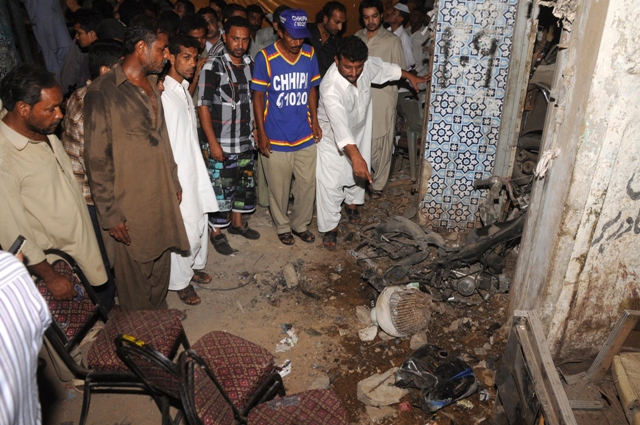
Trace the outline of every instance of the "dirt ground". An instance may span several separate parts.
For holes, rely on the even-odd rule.
[[[259,241],[249,241],[233,235],[229,236],[230,244],[239,251],[231,257],[222,257],[211,248],[207,269],[214,277],[214,282],[197,288],[203,303],[197,306],[185,306],[173,292],[168,298],[170,307],[185,310],[189,316],[183,323],[189,339],[192,343],[210,330],[224,330],[263,346],[276,355],[278,365],[291,359],[293,371],[283,379],[288,394],[304,391],[329,380],[347,409],[352,424],[367,424],[371,422],[356,394],[357,383],[362,379],[400,365],[411,353],[408,339],[360,341],[356,332],[364,326],[356,319],[355,306],[369,305],[371,290],[361,277],[362,269],[348,252],[359,245],[361,228],[395,214],[401,215],[413,205],[411,189],[404,174],[400,174],[397,181],[380,200],[368,202],[362,212],[363,224],[357,227],[342,223],[338,248],[332,251],[322,247],[321,236],[311,245],[297,239],[294,247],[285,246],[278,241],[267,209],[260,207],[250,218],[250,225],[261,233]],[[477,372],[481,389],[490,383],[505,342],[494,331],[504,323],[508,295],[495,295],[489,303],[473,307],[458,307],[446,305],[443,313],[434,315],[427,333],[429,342],[465,359]],[[139,395],[94,394],[87,424],[160,424],[160,413],[150,397]],[[486,387],[492,399],[480,401],[479,391],[468,399],[471,403],[465,406],[451,405],[432,415],[413,407],[401,412],[395,404],[396,414],[380,424],[467,424],[492,423],[493,387]],[[48,359],[41,381],[44,423],[48,425],[70,425],[78,423],[83,394],[59,382]],[[283,324],[291,324],[299,337],[298,343],[288,352],[276,353],[276,345],[283,337]],[[287,288],[282,270],[289,262],[294,266],[300,281],[297,287]],[[317,234],[315,219],[310,230]],[[403,401],[412,402],[409,395]]]

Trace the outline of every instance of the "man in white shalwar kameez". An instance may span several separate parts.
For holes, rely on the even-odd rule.
[[[188,91],[189,84],[186,79],[193,77],[198,57],[199,45],[194,38],[182,35],[172,37],[169,44],[171,68],[164,80],[164,90],[161,97],[171,146],[178,169],[178,177],[183,190],[180,207],[191,248],[189,252],[172,252],[169,290],[177,291],[180,299],[191,306],[197,304],[201,301],[190,282],[201,284],[210,282],[212,277],[201,271],[205,267],[208,254],[208,213],[218,211],[218,205],[201,152],[197,133],[195,109],[192,99]]]
[[[370,172],[372,123],[371,84],[380,84],[406,77],[415,88],[419,82],[427,81],[429,77],[417,77],[401,69],[398,65],[385,62],[375,57],[368,57],[368,47],[357,35],[343,39],[334,63],[327,72],[321,84],[318,112],[318,120],[321,127],[323,136],[317,147],[316,190],[317,222],[319,231],[325,233],[323,240],[324,246],[333,247],[336,243],[338,226],[340,219],[341,204],[345,202],[348,216],[357,218],[357,205],[364,204],[365,183],[372,180]]]

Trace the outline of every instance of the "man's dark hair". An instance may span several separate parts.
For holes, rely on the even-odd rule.
[[[73,13],[73,25],[78,24],[85,32],[96,31],[98,25],[103,19],[102,15],[97,11],[90,9],[82,9],[82,8]]]
[[[290,8],[292,7],[286,5],[281,5],[276,8],[273,13],[273,23],[275,23],[279,28],[280,20],[280,15],[286,10],[292,9]]]
[[[103,19],[113,18],[113,6],[106,0],[93,0],[91,7],[92,9],[98,11],[102,15]]]
[[[242,6],[238,4],[230,3],[232,4],[228,4],[223,8],[222,13],[222,18],[223,22],[229,19],[235,12],[240,11],[245,13],[246,15],[246,9]]]
[[[402,26],[404,27],[407,23],[409,21],[410,13],[409,13],[399,10],[399,14],[402,18],[403,19],[401,25]]]
[[[100,75],[100,68],[103,66],[110,68],[117,64],[124,54],[124,45],[120,41],[109,39],[103,40],[96,40],[90,47],[88,55],[90,76],[92,80],[98,78]]]
[[[254,13],[263,15],[264,16],[265,14],[262,8],[257,4],[251,4],[246,7],[246,12],[248,16],[250,13]]]
[[[368,56],[368,47],[359,37],[355,36],[351,36],[343,39],[337,50],[337,55],[338,59],[344,58],[352,62],[359,62],[367,60]]]
[[[137,15],[131,22],[126,31],[124,42],[125,54],[130,54],[134,53],[136,44],[140,41],[144,41],[146,45],[150,47],[157,39],[159,33],[165,31],[160,27],[158,19],[145,15]]]
[[[189,0],[176,0],[175,4],[173,5],[180,3],[184,4],[186,14],[191,14],[195,13],[195,5]]]
[[[209,3],[210,6],[212,2],[214,4],[222,10],[227,6],[227,4],[225,0],[210,0]]]
[[[325,16],[329,18],[333,15],[334,11],[338,10],[346,15],[346,10],[345,6],[341,3],[337,1],[328,1],[323,7],[316,16],[316,23],[322,22]]]
[[[178,31],[181,34],[188,35],[192,31],[199,29],[203,29],[206,32],[208,28],[208,24],[206,20],[202,15],[193,13],[194,14],[187,14],[181,19]]]
[[[33,106],[41,100],[41,90],[58,86],[55,76],[44,68],[30,64],[25,63],[18,65],[8,72],[0,82],[0,97],[4,107],[9,111],[13,111],[17,103],[21,101],[31,106]]]
[[[216,11],[213,8],[209,7],[203,7],[203,8],[198,9],[197,14],[201,15],[210,14],[212,14],[215,18],[217,22],[218,18]]]
[[[154,15],[150,15],[154,17],[159,17],[159,16],[162,11],[162,9],[159,4],[156,3],[152,0],[141,0],[140,2],[144,9],[146,14],[149,12],[153,14]]]
[[[163,31],[172,36],[176,34],[180,25],[181,20],[179,16],[171,10],[165,10],[161,12],[159,19],[159,24]]]
[[[181,50],[181,46],[187,48],[195,48],[198,52],[200,49],[200,43],[194,38],[184,34],[177,34],[179,35],[172,36],[169,41],[169,50],[172,55],[178,55]]]
[[[224,24],[224,30],[227,35],[232,27],[236,27],[245,28],[251,30],[251,25],[248,19],[240,16],[233,16],[228,18]]]
[[[129,26],[134,18],[139,15],[144,14],[144,6],[143,6],[135,0],[124,0],[119,7],[117,12],[119,16],[119,20],[127,26]]]
[[[359,6],[359,12],[361,17],[364,9],[371,8],[377,8],[378,12],[382,15],[384,14],[384,6],[381,0],[362,0]]]

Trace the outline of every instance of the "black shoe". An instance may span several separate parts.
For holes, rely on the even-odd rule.
[[[225,234],[220,234],[215,236],[210,236],[210,240],[215,250],[219,253],[223,255],[230,255],[234,253],[234,250],[230,246]]]
[[[260,234],[256,230],[249,228],[248,223],[244,222],[242,228],[235,227],[231,225],[227,228],[229,234],[239,235],[251,240],[256,240],[260,238]]]

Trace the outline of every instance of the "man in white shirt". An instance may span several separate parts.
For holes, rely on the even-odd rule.
[[[197,132],[195,109],[188,91],[189,84],[187,80],[192,78],[196,69],[199,47],[198,41],[188,35],[177,35],[170,39],[169,46],[171,67],[164,81],[164,90],[161,97],[169,137],[175,161],[178,166],[178,177],[183,190],[180,207],[190,246],[190,252],[171,252],[171,268],[169,289],[177,292],[180,299],[190,306],[201,302],[190,281],[202,284],[211,282],[211,276],[201,271],[205,267],[208,254],[208,213],[218,211],[218,206],[200,150]]]
[[[11,254],[0,251],[0,423],[10,425],[19,425],[24,424],[41,425],[41,412],[38,394],[37,376],[38,354],[41,348],[45,331],[51,322],[51,315],[46,303],[38,291],[25,266]]]
[[[418,77],[401,69],[398,65],[385,62],[375,57],[368,57],[368,47],[357,35],[343,39],[334,63],[327,72],[321,84],[318,112],[318,120],[322,130],[322,138],[317,147],[318,153],[316,173],[316,197],[318,230],[325,233],[322,243],[328,247],[335,247],[340,219],[341,204],[345,202],[348,215],[356,215],[358,205],[364,203],[365,184],[372,181],[370,172],[372,123],[371,84],[382,84],[402,78],[408,79],[414,88],[421,82],[427,81],[429,77]]]
[[[406,68],[404,69],[411,70],[416,64],[412,47],[411,39],[404,27],[409,20],[410,12],[408,6],[402,3],[397,3],[389,15],[386,22],[390,25],[390,31],[400,38],[404,54]]]

